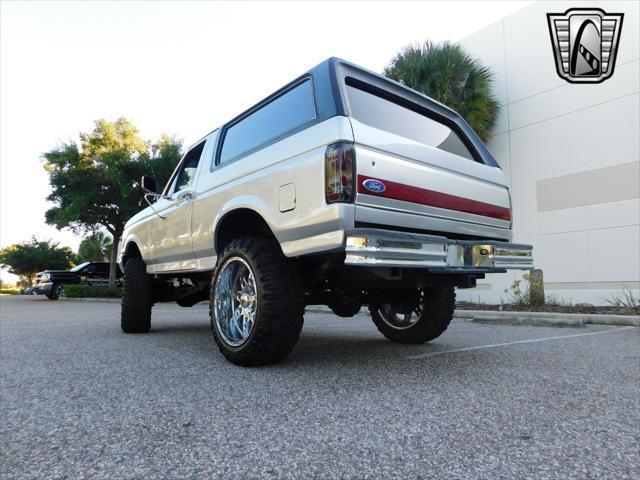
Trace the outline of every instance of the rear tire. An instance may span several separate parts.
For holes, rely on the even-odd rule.
[[[151,322],[151,312],[153,303],[152,298],[152,277],[146,273],[146,265],[142,258],[131,258],[126,262],[124,270],[124,284],[122,296],[121,325],[121,329],[126,333],[146,333],[150,330]]]
[[[257,366],[275,363],[282,360],[291,352],[298,340],[303,323],[304,307],[304,296],[294,266],[282,253],[278,243],[274,239],[262,238],[241,238],[232,241],[219,256],[211,284],[210,305],[211,325],[215,341],[221,353],[232,363],[242,366]]]
[[[418,299],[416,303],[408,312],[395,310],[389,303],[371,304],[369,308],[374,323],[380,332],[387,338],[398,343],[413,344],[418,344],[430,341],[440,336],[447,328],[453,316],[455,304],[455,296],[454,287],[450,286],[443,287],[431,287],[418,290]]]

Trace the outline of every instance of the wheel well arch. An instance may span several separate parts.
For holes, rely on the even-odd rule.
[[[229,243],[235,238],[243,236],[270,237],[276,237],[264,218],[257,211],[247,208],[238,208],[225,213],[216,224],[214,235],[214,249],[218,255],[224,248]]]
[[[126,260],[133,258],[143,258],[139,248],[135,242],[136,241],[129,241],[126,245],[122,259],[122,265],[126,264]]]

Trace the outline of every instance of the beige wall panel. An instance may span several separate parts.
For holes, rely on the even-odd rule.
[[[587,207],[587,221],[589,228],[596,229],[611,228],[625,226],[632,226],[640,224],[640,199],[634,199],[617,202],[605,203]]]
[[[593,230],[588,233],[590,261],[591,265],[591,282],[606,281],[614,281],[618,282],[631,281],[640,281],[640,226],[633,226],[611,229]]]
[[[578,86],[568,83],[550,91],[509,104],[509,120],[511,129],[515,129],[602,103],[640,91],[640,60],[635,60],[615,68],[613,76],[605,82],[599,84],[583,85]],[[605,121],[608,119],[597,119],[597,121]]]
[[[558,290],[579,289],[592,290],[596,289],[601,290],[621,290],[625,288],[633,290],[637,290],[640,289],[640,282],[628,281],[630,282],[583,282],[549,283],[545,282],[545,290]]]
[[[539,232],[541,235],[582,231],[587,229],[587,211],[586,207],[578,207],[539,213],[538,218]]]
[[[588,237],[587,232],[575,232],[544,236],[540,237],[537,246],[535,259],[536,267],[543,269],[545,282],[577,282],[590,280],[589,253]]]
[[[640,157],[640,144],[638,140],[640,128],[640,93],[536,124],[511,132],[512,177],[521,176],[525,180],[536,180],[586,171],[637,161]]]
[[[567,208],[627,200],[640,198],[640,162],[636,161],[629,163],[567,175],[539,180],[536,185],[538,211],[542,212]]]

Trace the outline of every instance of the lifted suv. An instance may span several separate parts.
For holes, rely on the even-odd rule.
[[[344,61],[332,57],[197,142],[183,158],[161,193],[152,178],[142,177],[151,205],[128,221],[120,248],[120,261],[125,274],[121,324],[124,332],[148,332],[153,302],[172,300],[185,307],[209,299],[212,331],[221,353],[233,363],[246,366],[273,363],[286,357],[298,341],[306,304],[327,304],[338,316],[351,317],[367,304],[376,327],[390,340],[405,343],[422,343],[442,335],[453,315],[455,288],[471,288],[488,273],[533,268],[531,246],[511,243],[511,206],[507,178],[478,137],[456,112],[402,85]]]

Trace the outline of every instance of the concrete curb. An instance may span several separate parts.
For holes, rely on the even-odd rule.
[[[458,310],[454,311],[454,318],[471,320],[478,323],[483,323],[511,325],[553,326],[580,327],[589,324],[632,326],[640,326],[640,316],[597,314],[567,314],[551,312],[530,312],[475,310]],[[328,307],[314,305],[306,308],[306,312],[321,313],[333,313]],[[368,310],[364,309],[360,312],[368,315]]]
[[[585,323],[582,318],[571,318],[567,319],[557,318],[536,318],[525,316],[504,317],[488,315],[480,315],[472,318],[471,321],[475,323],[502,325],[542,326],[559,327],[584,327]],[[468,319],[468,318],[458,316],[457,319]]]
[[[121,298],[74,298],[60,297],[58,301],[72,302],[91,303],[121,303]]]
[[[565,326],[578,327],[590,324],[609,325],[632,326],[640,326],[640,316],[627,315],[593,314],[567,314],[551,312],[530,312],[506,311],[462,310],[456,310],[453,316],[458,318],[469,319],[475,322],[484,323],[526,325],[555,326]]]
[[[469,320],[478,323],[512,325],[547,326],[570,327],[580,327],[590,324],[626,326],[640,326],[640,316],[624,315],[592,314],[567,314],[551,312],[501,311],[475,310],[455,310],[453,318]],[[61,297],[59,301],[95,303],[121,303],[119,298],[71,298]],[[306,308],[306,312],[334,314],[327,306],[313,305]],[[367,315],[369,310],[364,309],[360,312]]]

